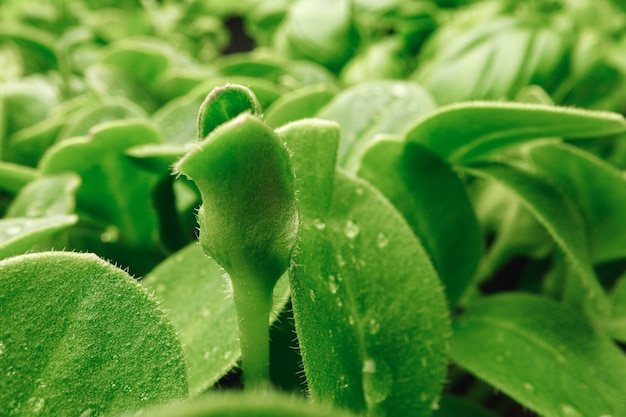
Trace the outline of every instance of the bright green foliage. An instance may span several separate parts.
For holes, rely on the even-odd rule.
[[[46,349],[15,350],[0,337],[0,376],[19,366],[15,355],[32,355],[18,367],[31,380],[0,380],[0,415],[20,403],[19,415],[96,415],[98,398],[139,401],[112,406],[106,415],[221,415],[339,415],[346,413],[384,417],[517,416],[529,409],[542,416],[617,417],[624,413],[624,353],[610,344],[626,342],[626,187],[623,172],[626,168],[626,10],[618,0],[243,0],[138,0],[0,0],[0,271],[10,264],[9,283],[0,289],[1,337],[53,340]],[[164,313],[114,264],[137,276],[163,307]],[[146,385],[129,391],[116,378],[132,374]],[[92,358],[115,380],[100,387]],[[243,383],[248,395],[214,395],[220,390],[236,391]],[[148,406],[174,397],[178,400],[157,411]],[[40,372],[58,378],[40,388]],[[45,324],[22,327],[12,316]],[[114,359],[109,347],[123,350],[125,361]],[[6,303],[20,290],[20,308]],[[185,400],[185,371],[190,394],[199,400]],[[304,400],[277,395],[282,389]],[[53,399],[74,408],[56,408]],[[451,359],[447,343],[455,341]]]
[[[621,259],[626,255],[626,223],[624,219],[624,207],[626,207],[626,180],[621,172],[598,158],[577,148],[563,144],[542,144],[529,148],[529,158],[536,167],[540,171],[557,184],[563,193],[568,196],[579,205],[585,218],[590,236],[591,256],[594,261],[599,262]]]
[[[238,317],[242,353],[247,385],[255,389],[265,385],[269,379],[269,333],[267,324],[272,303],[272,291],[279,278],[288,268],[299,225],[295,196],[294,179],[289,162],[289,155],[272,130],[257,117],[249,113],[244,113],[223,124],[223,116],[233,116],[230,110],[214,112],[210,110],[215,105],[219,108],[222,90],[214,90],[201,109],[199,118],[200,134],[204,127],[220,124],[201,144],[199,148],[191,151],[176,164],[177,171],[193,179],[201,194],[203,203],[198,211],[199,239],[204,251],[215,259],[228,272],[233,288],[233,296]],[[246,98],[254,97],[245,89]]]
[[[546,417],[619,416],[626,414],[626,401],[623,395],[626,389],[626,360],[620,350],[606,338],[593,330],[581,315],[556,303],[537,296],[518,294],[508,294],[488,298],[470,307],[467,312],[454,323],[454,335],[452,339],[452,356],[453,360],[532,410]]]
[[[340,165],[350,170],[355,170],[360,155],[377,134],[404,134],[420,117],[435,109],[435,104],[427,91],[416,83],[405,81],[374,81],[363,83],[348,89],[338,95],[318,113],[317,117],[338,122],[342,129],[342,138],[339,148],[338,158]]]
[[[42,176],[28,183],[20,192],[12,202],[7,210],[6,217],[18,217],[22,216],[26,217],[35,218],[75,213],[75,194],[80,184],[80,177],[72,173],[65,173],[51,176]]]
[[[224,124],[177,164],[177,170],[194,180],[202,195],[203,204],[198,213],[198,220],[200,224],[200,242],[206,252],[222,265],[233,278],[260,275],[270,290],[287,267],[297,231],[298,220],[295,205],[293,178],[289,164],[289,156],[271,129],[255,116],[243,114]]]
[[[26,252],[34,245],[43,239],[67,228],[77,222],[77,217],[74,215],[55,215],[41,218],[28,218],[24,217],[8,218],[0,220],[0,259]]]
[[[368,148],[362,158],[357,174],[378,188],[400,212],[429,253],[443,283],[451,307],[455,306],[458,300],[474,276],[482,251],[482,235],[464,185],[450,167],[437,156],[421,145],[412,142],[404,143],[393,140],[382,140],[374,143]],[[454,211],[446,212],[448,207],[455,207]]]
[[[287,123],[301,119],[312,117],[325,105],[334,97],[335,89],[324,84],[320,84],[301,88],[285,94],[270,106],[265,113],[265,119],[268,125],[277,128]]]
[[[198,137],[200,140],[204,139],[216,128],[220,125],[234,118],[238,115],[245,112],[249,112],[254,115],[260,115],[260,105],[256,97],[248,88],[237,85],[229,85],[222,87],[217,87],[212,90],[200,107],[198,118]]]
[[[4,317],[0,324],[0,367],[3,377],[0,381],[0,404],[9,415],[36,415],[48,416],[89,414],[95,416],[133,410],[170,399],[185,398],[187,391],[186,375],[180,343],[172,326],[155,301],[125,272],[90,254],[50,252],[11,258],[0,262],[0,302]]]
[[[561,136],[571,139],[617,135],[626,131],[626,122],[622,116],[613,113],[597,112],[540,105],[499,102],[467,102],[443,107],[425,116],[407,134],[407,140],[421,143],[444,159],[456,164],[465,164],[491,156],[498,150],[535,139],[557,136]]]
[[[142,282],[145,287],[152,291],[161,302],[161,306],[168,311],[168,316],[178,331],[187,364],[190,394],[195,395],[208,389],[235,366],[241,354],[238,335],[236,314],[228,277],[220,266],[212,259],[207,257],[200,245],[193,243],[178,252],[156,267]],[[275,286],[272,319],[276,318],[279,311],[286,303],[289,293],[287,279],[281,279]]]
[[[584,309],[593,316],[597,315],[604,316],[608,314],[610,307],[605,293],[600,285],[591,265],[590,251],[586,237],[584,221],[573,203],[542,179],[532,174],[510,166],[493,164],[474,167],[466,171],[475,175],[488,178],[497,181],[513,192],[545,228],[568,259],[568,268],[570,268],[569,281],[565,283],[562,296],[568,303]]]
[[[447,310],[438,279],[424,250],[401,217],[377,191],[366,183],[342,172],[332,173],[337,139],[335,127],[316,120],[291,123],[278,132],[294,152],[292,163],[303,196],[298,206],[303,215],[291,283],[294,317],[308,385],[314,399],[329,401],[359,412],[367,410],[373,415],[428,415],[437,398],[444,371]],[[331,195],[329,205],[323,200]],[[404,401],[408,397],[419,401]]]
[[[319,219],[306,219],[301,227],[299,249],[294,260],[296,266],[291,281],[294,314],[308,385],[314,398],[327,401],[358,411],[368,410],[373,415],[428,415],[437,400],[445,369],[445,341],[448,337],[447,310],[441,287],[427,255],[402,218],[377,191],[366,183],[339,172],[336,176],[332,203],[327,213]]]

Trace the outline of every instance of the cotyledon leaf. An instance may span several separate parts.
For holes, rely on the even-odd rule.
[[[0,303],[3,313],[0,329],[0,404],[9,415],[72,416],[100,416],[138,409],[150,404],[187,397],[187,385],[184,358],[174,329],[154,299],[125,272],[93,255],[64,252],[46,252],[15,257],[0,261]]]
[[[443,158],[455,164],[463,164],[487,157],[502,148],[535,139],[558,136],[573,139],[608,136],[626,132],[626,120],[620,115],[615,113],[533,104],[476,101],[447,105],[428,114],[416,123],[407,133],[406,140],[421,143]]]
[[[576,312],[554,302],[534,295],[517,293],[498,295],[478,302],[471,306],[454,322],[451,356],[459,365],[513,398],[522,405],[545,417],[582,417],[591,416],[614,417],[626,415],[626,359],[620,349],[604,336],[595,332],[584,318]]]
[[[506,187],[515,194],[526,207],[546,229],[568,259],[572,277],[570,290],[575,292],[567,295],[570,302],[582,308],[592,316],[601,317],[606,317],[610,311],[609,301],[595,274],[591,265],[587,234],[582,216],[574,204],[544,179],[524,170],[501,164],[485,164],[464,169],[470,174],[494,180]]]
[[[74,213],[75,205],[75,194],[79,186],[81,181],[79,176],[73,173],[63,173],[58,175],[44,176],[40,177],[32,181],[24,187],[11,203],[7,210],[5,217],[22,217],[37,218],[58,215],[62,215]]]
[[[156,184],[157,178],[156,174],[141,169],[124,154],[125,150],[134,146],[161,143],[163,138],[146,121],[111,121],[93,129],[88,137],[69,139],[58,143],[47,152],[39,165],[42,175],[50,175],[72,171],[79,175],[82,181],[77,193],[77,210],[116,227],[127,245],[138,247],[153,244],[157,221],[155,211],[146,203],[151,200],[152,187]]]
[[[21,254],[44,239],[73,225],[78,221],[77,215],[54,215],[40,218],[17,217],[0,219],[0,259]]]
[[[474,275],[481,255],[483,243],[481,232],[464,184],[450,166],[422,145],[410,142],[406,143],[395,140],[378,140],[367,148],[360,162],[356,175],[368,181],[382,192],[404,217],[431,256],[435,267],[445,287],[450,306],[454,306]],[[454,261],[450,261],[451,253]]]
[[[197,395],[208,389],[235,366],[241,355],[235,308],[225,271],[213,259],[206,256],[199,244],[193,243],[168,258],[145,277],[142,284],[154,293],[164,307],[178,332],[185,355],[188,370],[189,390],[191,395]],[[272,322],[286,303],[289,297],[288,281],[286,277],[279,280],[274,290],[274,306],[271,317]]]
[[[371,415],[404,416],[429,416],[438,399],[446,369],[446,341],[449,335],[448,310],[441,285],[427,254],[402,217],[378,191],[364,181],[339,171],[335,178],[332,203],[326,215],[318,219],[304,219],[300,231],[298,247],[293,260],[294,265],[290,280],[295,323],[307,381],[312,397],[317,400],[332,401],[339,406]]]
[[[370,141],[379,134],[402,135],[422,117],[435,108],[435,104],[429,93],[422,87],[416,83],[407,81],[391,81],[368,81],[346,90],[339,94],[318,113],[316,117],[338,122],[342,129],[342,139],[340,143],[338,156],[339,164],[351,171],[355,169],[361,153]]]
[[[587,152],[563,143],[551,143],[549,144],[540,144],[527,148],[528,155],[534,166],[552,180],[563,193],[571,197],[581,208],[589,226],[591,254],[594,261],[599,262],[620,259],[626,255],[626,223],[624,219],[624,209],[626,205],[626,180],[620,171]]]

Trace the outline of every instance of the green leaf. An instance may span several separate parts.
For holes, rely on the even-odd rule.
[[[232,276],[246,276],[251,273],[259,274],[267,279],[277,280],[288,267],[298,225],[293,184],[294,179],[289,164],[289,156],[273,131],[257,117],[245,112],[224,124],[176,164],[177,171],[193,179],[201,193],[203,203],[198,213],[200,228],[200,241],[205,251],[218,261]]]
[[[423,144],[444,159],[455,164],[465,164],[491,156],[495,152],[509,146],[547,137],[560,136],[570,139],[591,138],[620,134],[626,131],[626,121],[622,116],[615,113],[549,106],[545,105],[498,102],[469,102],[449,105],[438,109],[422,118],[407,134],[405,139]]]
[[[275,128],[296,120],[312,117],[335,96],[335,89],[327,84],[319,84],[301,88],[284,94],[271,105],[265,113],[265,119],[268,124]]]
[[[147,115],[143,109],[133,102],[121,97],[108,97],[99,102],[87,103],[84,108],[79,109],[68,117],[65,125],[58,136],[58,141],[69,138],[87,135],[93,127],[103,123],[121,120],[140,119],[146,119]]]
[[[159,106],[157,99],[151,91],[149,86],[142,80],[134,77],[122,69],[112,64],[102,63],[96,63],[89,66],[85,72],[85,82],[93,92],[102,97],[106,97],[111,96],[124,98],[140,106],[149,113],[155,111]]]
[[[101,58],[100,62],[112,65],[122,70],[127,74],[131,75],[134,79],[142,81],[151,88],[156,86],[159,76],[165,72],[170,66],[170,59],[167,53],[163,48],[159,48],[156,42],[132,40],[126,39],[113,43]]]
[[[193,401],[177,402],[146,410],[142,415],[153,417],[325,417],[329,416],[338,417],[355,417],[355,415],[346,410],[335,408],[327,404],[310,402],[303,398],[274,391],[264,391],[251,394],[246,392],[240,393],[229,392],[223,393],[214,393],[204,396]],[[126,417],[132,417],[132,413]]]
[[[0,110],[3,110],[3,122],[7,134],[10,135],[14,133],[43,121],[50,115],[52,109],[58,105],[60,100],[60,93],[58,87],[53,84],[50,80],[40,76],[32,76],[18,81],[13,81],[0,84],[0,99],[4,102]],[[0,134],[6,133],[0,131]]]
[[[430,255],[434,265],[444,285],[450,306],[454,307],[473,277],[482,253],[483,240],[481,232],[464,184],[445,162],[420,144],[388,140],[379,140],[368,147],[361,160],[357,174],[379,189],[400,212]]]
[[[66,140],[53,147],[45,156],[40,165],[43,176],[71,171],[81,176],[82,182],[77,194],[78,210],[117,227],[128,245],[149,245],[153,240],[156,221],[155,215],[145,203],[151,199],[151,185],[155,183],[154,175],[138,169],[123,153],[125,149],[141,144],[158,143],[163,141],[156,131],[146,123],[141,121],[118,121],[102,125],[92,131],[89,137]]]
[[[501,184],[515,194],[525,206],[545,228],[568,259],[573,281],[570,283],[573,293],[568,301],[583,308],[593,316],[606,316],[610,310],[608,300],[591,266],[589,248],[587,244],[588,240],[583,219],[574,204],[544,180],[537,176],[514,167],[497,164],[484,165],[466,169],[470,174],[494,180]]]
[[[315,1],[311,0],[297,0],[289,7],[287,15],[277,33],[275,45],[280,52],[291,58],[301,58],[320,63],[335,71],[341,68],[352,54],[358,41],[356,32],[353,26],[351,5],[349,1],[345,0],[338,1],[332,0]]]
[[[56,175],[40,177],[27,184],[20,192],[12,202],[6,212],[5,217],[20,217],[37,218],[58,215],[72,214],[75,210],[75,195],[80,183],[80,177],[72,173],[65,173]]]
[[[292,156],[291,163],[297,179],[296,184],[298,188],[297,200],[298,210],[301,215],[317,218],[324,216],[330,206],[332,198],[337,149],[339,143],[341,131],[336,123],[318,119],[303,119],[286,125],[276,131],[279,137],[284,141]]]
[[[303,219],[292,273],[290,278],[294,316],[308,386],[314,400],[329,401],[357,412],[369,410],[370,414],[428,416],[440,393],[447,365],[446,341],[449,334],[448,313],[441,285],[425,251],[401,216],[381,194],[367,183],[339,171],[335,179],[332,203],[326,215],[319,219]]]
[[[230,274],[241,339],[245,385],[251,389],[259,389],[269,383],[269,329],[267,323],[270,312],[272,291],[277,281],[290,265],[291,253],[296,241],[299,224],[294,185],[294,178],[289,162],[289,155],[274,132],[256,116],[246,112],[219,126],[204,141],[176,164],[177,171],[193,179],[202,197],[202,204],[197,215],[200,228],[199,241],[205,252],[210,255]]]
[[[198,127],[197,131],[198,139],[203,140],[214,130],[222,124],[245,112],[249,112],[254,115],[261,116],[261,110],[260,105],[254,93],[248,88],[241,85],[227,84],[227,85],[214,88],[208,95],[200,107],[198,118]]]
[[[33,26],[11,23],[4,21],[2,27],[0,27],[0,44],[8,41],[16,44],[22,56],[22,60],[26,74],[35,73],[43,73],[49,70],[56,69],[59,63],[58,57],[54,45],[55,39],[46,31],[40,30]]]
[[[0,401],[5,411],[12,415],[71,416],[86,415],[95,416],[139,409],[144,406],[187,396],[187,388],[184,360],[174,329],[154,300],[128,274],[93,255],[61,252],[49,252],[15,257],[0,262],[0,302],[4,316],[0,324],[0,367],[3,377],[0,381]]]
[[[549,143],[551,144],[539,144],[528,149],[528,155],[534,166],[560,188],[563,193],[577,203],[586,219],[590,236],[590,248],[593,261],[601,262],[620,259],[626,256],[626,222],[624,222],[623,211],[626,206],[626,180],[621,172],[600,159],[587,152],[566,144]]]
[[[62,128],[65,122],[59,117],[53,117],[31,126],[22,129],[10,136],[7,140],[8,144],[6,149],[7,153],[6,160],[14,162],[32,167],[36,167],[41,157],[50,146],[54,143]]]
[[[626,414],[626,401],[623,395],[626,390],[626,360],[622,351],[607,339],[595,332],[584,319],[575,312],[548,300],[527,294],[506,294],[489,298],[473,305],[454,323],[451,354],[454,361],[526,407],[545,417],[621,416]]]
[[[318,113],[317,117],[338,122],[342,129],[343,134],[339,149],[339,162],[341,166],[351,170],[355,169],[361,154],[370,142],[379,134],[402,135],[421,117],[434,109],[435,104],[427,91],[414,82],[398,81],[372,81],[360,84],[344,91],[338,95]]]
[[[199,244],[193,243],[171,256],[146,276],[142,283],[145,287],[154,292],[177,330],[183,347],[188,370],[189,390],[192,395],[200,394],[216,383],[234,367],[241,356],[241,352],[237,329],[237,319],[227,274],[213,259],[207,257]],[[274,290],[274,306],[271,321],[275,319],[288,300],[289,292],[288,281],[282,278]]]
[[[21,217],[0,219],[0,259],[20,254],[25,252],[34,245],[46,238],[75,224],[78,219],[76,215],[55,215],[42,218],[31,218]]]
[[[9,162],[0,161],[0,190],[6,191],[12,194],[16,194],[25,186],[35,178],[38,172],[32,168],[22,165]]]

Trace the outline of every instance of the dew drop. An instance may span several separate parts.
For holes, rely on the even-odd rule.
[[[231,351],[226,351],[228,352],[225,352],[223,356],[225,360],[229,359],[231,357],[232,353]]]
[[[382,233],[378,233],[376,240],[376,246],[380,249],[382,249],[389,245],[389,239],[385,234],[381,232]]]
[[[93,413],[93,409],[86,409],[78,416],[81,417],[89,417]]]
[[[580,413],[572,406],[568,404],[562,404],[561,407],[562,412],[564,417],[582,417]]]
[[[524,389],[530,392],[534,392],[534,387],[531,383],[525,382],[523,385]]]
[[[337,305],[340,309],[341,308],[343,307],[343,303],[341,299],[339,298],[337,298],[336,303],[337,301]]]
[[[346,261],[341,254],[337,254],[337,263],[340,268],[344,267],[347,263]]]
[[[390,368],[384,361],[376,361],[370,358],[366,358],[363,363],[362,373],[363,381],[363,389],[366,402],[371,405],[379,404],[385,400],[389,395],[393,384],[393,380]]]
[[[350,315],[349,314],[348,320],[350,325],[352,326],[356,323],[355,322],[354,316]]]
[[[320,231],[325,229],[326,228],[326,224],[319,219],[314,219],[313,222],[314,226]]]
[[[329,288],[332,294],[336,294],[338,290],[338,285],[336,279],[337,278],[333,275],[329,275],[328,280],[328,282]]]
[[[340,375],[338,379],[338,386],[342,389],[347,389],[349,385],[347,378],[345,375]]]
[[[309,295],[312,302],[315,302],[316,298],[316,294],[314,290],[312,289],[309,290]]]
[[[357,236],[360,232],[360,228],[356,223],[351,220],[348,220],[344,228],[344,232],[347,238],[352,239],[356,238]]]
[[[0,355],[4,354],[5,352],[5,346],[3,342],[1,340],[0,343]]]
[[[373,335],[377,334],[380,330],[380,323],[376,320],[372,318],[373,319],[370,319],[368,323],[369,327],[369,333]]]

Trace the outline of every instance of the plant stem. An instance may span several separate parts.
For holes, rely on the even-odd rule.
[[[272,303],[272,288],[265,285],[267,281],[258,277],[237,277],[232,279],[233,297],[237,314],[242,356],[242,365],[245,390],[252,391],[266,388],[270,385],[269,364],[270,353],[269,348],[269,319]]]

